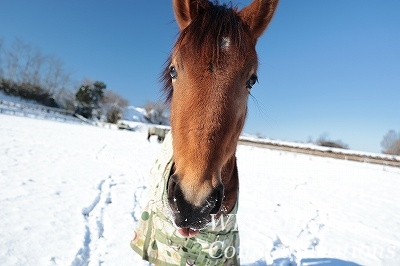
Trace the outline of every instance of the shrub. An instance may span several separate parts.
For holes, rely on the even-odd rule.
[[[22,98],[28,100],[33,100],[40,104],[51,107],[59,108],[59,107],[53,96],[45,89],[40,86],[27,83],[15,83],[8,80],[2,79],[0,83],[0,90],[4,92],[5,94]]]
[[[113,107],[110,107],[106,115],[107,117],[107,122],[115,124],[117,123],[120,118],[121,120],[122,115],[122,111],[119,107],[115,106],[111,106]]]

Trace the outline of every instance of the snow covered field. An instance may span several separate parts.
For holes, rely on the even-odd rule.
[[[100,128],[92,126],[4,115],[0,115],[0,265],[147,265],[131,250],[129,243],[138,217],[144,202],[149,171],[161,146],[153,139],[149,144],[145,125],[142,131],[134,132]],[[339,160],[245,146],[239,146],[237,154],[241,186],[238,218],[241,241],[240,257],[242,265],[333,265],[338,266],[361,265],[400,265],[400,168]]]

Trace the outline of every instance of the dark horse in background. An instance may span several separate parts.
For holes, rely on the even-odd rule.
[[[238,8],[204,0],[173,0],[173,7],[180,34],[174,46],[166,68],[163,74],[164,90],[171,107],[171,131],[172,135],[171,158],[167,165],[158,165],[163,171],[166,181],[161,183],[164,189],[159,198],[151,199],[147,211],[143,212],[142,219],[147,222],[169,221],[174,227],[156,225],[154,231],[150,230],[151,225],[146,226],[146,231],[143,235],[143,242],[136,234],[133,241],[136,250],[143,258],[159,265],[239,265],[237,250],[238,236],[234,234],[233,241],[226,237],[231,231],[222,232],[209,230],[213,219],[222,219],[236,212],[239,187],[238,173],[235,154],[239,137],[243,128],[247,112],[248,97],[253,86],[258,81],[257,72],[258,61],[255,47],[258,39],[270,23],[279,0],[253,0],[251,4],[239,11]],[[228,255],[223,252],[211,253],[216,238],[229,240],[236,252]],[[222,252],[225,243],[221,241]],[[214,239],[212,234],[218,235]]]

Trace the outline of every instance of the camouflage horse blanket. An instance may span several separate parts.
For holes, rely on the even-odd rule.
[[[236,220],[237,203],[230,215],[222,216],[217,220],[212,220],[211,224],[199,232],[196,236],[189,238],[185,238],[178,233],[178,229],[171,220],[168,214],[170,212],[167,199],[167,190],[168,180],[171,174],[173,164],[172,143],[172,135],[168,133],[163,144],[162,150],[151,171],[153,182],[149,192],[150,198],[147,205],[141,214],[141,217],[130,244],[133,250],[139,254],[143,259],[158,266],[176,266],[195,265],[199,266],[240,265],[239,260],[239,237]]]

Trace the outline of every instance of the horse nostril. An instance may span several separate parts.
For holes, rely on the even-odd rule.
[[[178,184],[178,180],[176,175],[175,174],[171,176],[168,182],[167,194],[168,196],[168,201],[172,204],[176,202],[176,192],[175,192],[177,184]]]
[[[211,196],[210,200],[214,202],[214,207],[211,209],[210,214],[216,214],[219,212],[222,205],[222,202],[224,193],[223,189],[223,185],[220,185],[216,188],[215,188]]]

